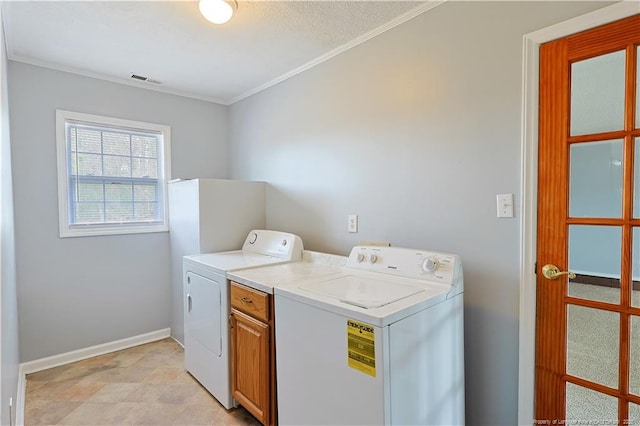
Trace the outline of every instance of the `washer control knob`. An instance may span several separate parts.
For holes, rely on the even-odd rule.
[[[360,253],[358,253],[357,258],[358,263],[362,263],[363,262],[365,258],[364,254]]]
[[[285,239],[283,239],[281,243],[282,246],[286,246],[287,244],[287,240]]]
[[[438,259],[434,257],[429,257],[423,262],[422,267],[423,270],[428,273],[432,273],[436,271],[438,269],[439,265]]]
[[[376,254],[370,254],[369,257],[369,263],[371,264],[375,264],[377,262],[378,258]]]

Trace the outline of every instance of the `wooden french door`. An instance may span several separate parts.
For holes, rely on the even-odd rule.
[[[539,155],[538,160],[537,295],[535,397],[535,415],[537,421],[570,420],[578,424],[640,424],[640,77],[640,15],[637,15],[542,45],[540,51]]]

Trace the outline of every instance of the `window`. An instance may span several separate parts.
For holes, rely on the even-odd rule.
[[[168,126],[56,110],[58,168],[58,185],[60,236],[65,237],[167,231],[166,182],[169,177],[170,130]]]

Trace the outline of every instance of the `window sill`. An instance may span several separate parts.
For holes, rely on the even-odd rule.
[[[108,226],[89,226],[85,227],[81,226],[69,228],[65,227],[60,229],[60,238],[76,237],[95,236],[121,235],[126,234],[136,234],[151,233],[168,232],[169,230],[168,224],[148,225],[120,225]]]

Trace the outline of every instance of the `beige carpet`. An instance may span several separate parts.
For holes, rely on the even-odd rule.
[[[27,375],[24,425],[228,425],[260,425],[243,407],[228,412],[183,368],[183,350],[172,338],[159,341]]]
[[[577,306],[569,306],[568,310],[567,363],[567,372],[572,375],[614,388],[618,388],[619,336],[619,315],[611,312]],[[617,424],[618,412],[618,399],[572,384],[567,384],[567,419],[575,421],[600,421],[604,424]],[[586,299],[614,303],[619,303],[620,289],[575,283],[570,283],[569,295]],[[632,321],[630,392],[640,396],[640,317],[635,317]],[[629,411],[629,424],[640,425],[640,405],[631,404]],[[635,291],[633,295],[633,306],[640,306],[640,292]]]

